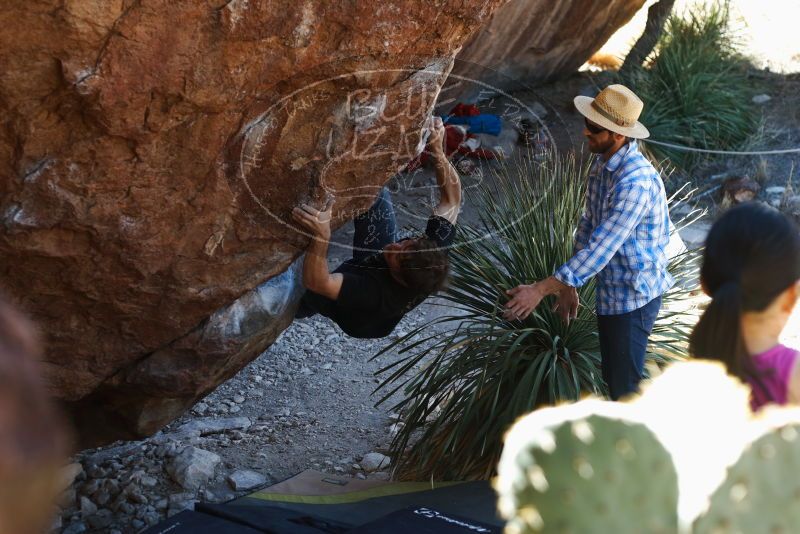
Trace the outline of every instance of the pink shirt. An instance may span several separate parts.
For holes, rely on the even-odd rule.
[[[763,388],[759,386],[757,381],[752,379],[749,380],[752,389],[751,406],[755,412],[766,404],[771,403],[782,405],[786,404],[788,400],[790,383],[794,366],[799,353],[795,350],[780,344],[765,352],[752,357],[755,367],[761,374],[759,378]]]

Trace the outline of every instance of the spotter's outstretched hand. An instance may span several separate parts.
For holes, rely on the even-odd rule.
[[[505,311],[503,317],[507,320],[524,320],[536,309],[545,295],[539,288],[537,283],[527,285],[520,285],[510,290],[506,291],[506,294],[512,297],[505,305]]]

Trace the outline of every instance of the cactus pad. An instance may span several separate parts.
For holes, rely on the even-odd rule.
[[[693,532],[698,534],[713,533],[755,533],[786,534],[800,532],[800,432],[800,424],[791,424],[771,431],[752,443],[729,470],[727,478],[711,496],[709,509],[695,521]]]
[[[515,468],[499,476],[509,476],[510,480],[497,482],[501,512],[508,519],[506,534],[542,532],[575,533],[599,532],[620,534],[629,533],[675,533],[678,528],[677,504],[678,500],[677,475],[670,455],[650,430],[644,424],[598,415],[588,415],[579,419],[523,428],[530,438],[521,449],[511,452]],[[519,424],[525,425],[524,418]]]

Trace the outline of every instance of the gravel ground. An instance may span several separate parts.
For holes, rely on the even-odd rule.
[[[267,351],[178,420],[150,439],[89,451],[79,454],[80,472],[67,500],[75,499],[79,506],[67,508],[61,518],[61,532],[136,532],[199,501],[223,502],[308,469],[315,469],[335,475],[364,478],[388,478],[387,465],[373,472],[365,455],[386,452],[397,416],[390,412],[390,405],[375,408],[372,393],[378,381],[374,374],[391,356],[369,361],[389,340],[370,341],[347,338],[327,319],[311,318],[294,322]],[[397,337],[428,319],[437,311],[429,304],[423,304],[405,318],[396,331]],[[179,473],[182,465],[187,463],[202,471],[210,464],[213,475],[199,478],[198,487],[192,487],[197,477]],[[182,458],[186,446],[211,452],[219,458]],[[244,470],[263,476],[238,491],[234,489]]]

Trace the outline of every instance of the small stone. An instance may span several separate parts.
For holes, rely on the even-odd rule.
[[[364,473],[358,472],[355,476],[356,478],[362,480],[366,480],[366,477]]]
[[[87,522],[92,529],[98,530],[103,529],[108,527],[112,524],[113,520],[113,515],[111,511],[106,509],[101,509],[95,514],[87,518],[86,522]]]
[[[69,525],[63,530],[61,534],[80,534],[86,532],[87,528],[84,522],[78,521],[79,522],[74,522]]]
[[[185,489],[194,490],[207,483],[210,478],[213,477],[216,466],[220,463],[221,459],[218,455],[212,452],[194,447],[190,446],[183,449],[172,461],[167,467],[167,471],[173,479]]]
[[[82,486],[80,491],[84,494],[90,495],[97,491],[100,487],[101,481],[97,479],[91,479]]]
[[[143,519],[147,526],[152,526],[158,523],[161,519],[160,515],[155,512],[148,512]]]
[[[137,492],[133,492],[128,495],[129,501],[139,504],[148,504],[149,501],[147,497],[141,493]]]
[[[770,101],[771,99],[770,95],[764,94],[760,94],[753,97],[752,99],[752,103],[760,105]]]
[[[229,409],[229,413],[237,413],[241,411],[241,407],[237,405],[232,405]]]
[[[70,487],[75,481],[84,474],[83,466],[77,461],[66,466],[60,470],[58,487],[60,491],[63,491]]]
[[[119,482],[115,479],[106,479],[102,484],[102,488],[105,492],[109,493],[112,497],[117,495],[120,491]]]
[[[152,488],[156,486],[158,482],[158,480],[154,477],[147,475],[146,476],[142,476],[139,481],[141,485],[148,488]]]
[[[108,475],[108,471],[105,469],[96,465],[92,465],[87,468],[86,472],[89,477],[97,479],[104,478]]]
[[[133,519],[131,522],[132,527],[136,529],[137,531],[143,529],[146,525],[144,522],[139,519]]]
[[[241,404],[245,402],[245,397],[241,395],[237,395],[233,397],[233,402],[237,404]]]
[[[208,410],[208,406],[205,402],[201,402],[197,404],[193,407],[194,414],[195,413],[199,415],[204,415]]]
[[[222,418],[216,419],[208,418],[191,421],[182,425],[177,429],[176,433],[191,432],[198,432],[202,437],[211,434],[220,433],[234,429],[245,430],[251,426],[250,420],[246,417],[234,417],[232,418]]]
[[[235,499],[236,495],[228,489],[219,489],[214,495],[214,502],[218,503],[222,503],[230,501]]]
[[[111,496],[106,490],[101,488],[92,495],[93,500],[99,505],[103,506],[107,504],[111,501]]]
[[[364,471],[368,472],[372,472],[389,467],[391,463],[391,459],[387,456],[377,452],[372,452],[365,455],[361,461],[360,464]]]
[[[127,442],[120,445],[105,448],[91,455],[89,459],[84,463],[86,464],[99,466],[105,464],[114,462],[119,458],[124,458],[135,452],[141,448],[142,443],[137,441],[133,441],[131,442]],[[108,476],[107,474],[103,476]]]
[[[98,512],[98,507],[88,498],[81,495],[79,505],[81,516],[84,520]]]
[[[57,504],[62,508],[68,508],[73,506],[76,502],[77,494],[75,487],[73,486],[62,492],[59,496],[57,500]]]
[[[227,480],[232,489],[236,491],[247,491],[253,489],[266,483],[266,477],[256,472],[248,470],[238,470],[228,475]]]
[[[168,501],[169,505],[173,505],[193,499],[194,495],[193,493],[183,492],[178,493],[174,493],[168,496]]]
[[[187,500],[178,502],[170,504],[170,505],[167,511],[167,517],[171,517],[185,510],[190,510],[193,508],[196,501],[193,499],[189,499]]]
[[[331,370],[333,366],[331,363],[325,363],[322,367],[323,370]]]

